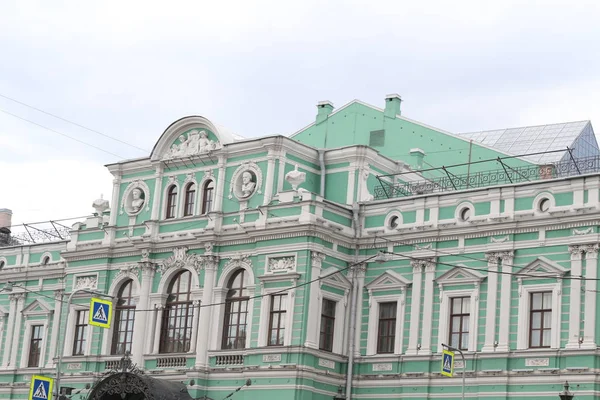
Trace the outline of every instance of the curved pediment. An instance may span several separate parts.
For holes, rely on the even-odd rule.
[[[206,118],[199,116],[189,116],[180,119],[171,124],[163,133],[154,147],[150,157],[152,161],[194,157],[202,154],[206,154],[220,148],[224,145],[231,143],[241,138],[224,128],[214,124]]]

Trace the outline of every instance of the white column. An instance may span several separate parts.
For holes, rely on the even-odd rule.
[[[159,353],[161,336],[161,330],[162,320],[164,309],[165,308],[162,304],[160,305],[156,305],[157,311],[155,328],[154,335],[153,351],[152,352],[153,354],[157,354]]]
[[[7,325],[5,330],[6,332],[6,338],[4,346],[4,352],[2,362],[2,367],[7,368],[9,364],[10,356],[13,347],[12,343],[15,329],[14,328],[15,319],[16,315],[17,299],[16,295],[12,294],[14,295],[9,295],[10,303],[8,317]]]
[[[408,347],[406,353],[408,355],[414,355],[418,354],[419,336],[419,331],[421,311],[420,309],[421,303],[422,278],[423,264],[423,260],[412,260],[411,264],[413,268],[413,279],[411,303],[411,308],[410,327]]]
[[[594,244],[585,247],[586,255],[586,278],[588,278],[585,282],[585,299],[584,322],[584,339],[581,348],[596,349],[595,337],[596,333],[596,310],[597,282],[595,279],[597,278],[598,258],[598,252],[599,248],[598,244]]]
[[[147,326],[147,330],[146,332],[148,340],[145,341],[144,351],[146,354],[150,354],[153,352],[154,346],[155,337],[154,336],[156,332],[155,328],[159,322],[157,318],[158,312],[158,307],[155,303],[150,309],[154,309],[151,313],[151,319],[150,317],[151,323]]]
[[[277,192],[281,192],[283,189],[283,185],[285,181],[284,179],[285,173],[285,164],[286,156],[285,152],[282,152],[280,156],[278,158],[279,167],[278,171],[277,188]]]
[[[496,314],[497,308],[498,275],[497,273],[498,269],[498,263],[499,253],[487,253],[486,256],[488,263],[487,293],[486,308],[485,334],[484,345],[482,348],[482,352],[491,352],[495,351]]]
[[[576,349],[580,347],[579,341],[581,333],[581,293],[582,281],[579,279],[570,279],[570,292],[569,325],[569,329],[568,340],[565,348],[570,349]],[[571,278],[580,278],[582,275],[582,248],[579,246],[569,246],[569,250],[571,254]]]
[[[162,182],[162,178],[163,168],[162,164],[158,164],[156,169],[155,176],[155,181],[154,196],[152,202],[152,206],[151,219],[155,221],[159,219],[160,208],[161,202]],[[183,197],[183,193],[179,196]],[[198,193],[199,188],[196,192]]]
[[[498,344],[496,351],[510,351],[509,340],[509,333],[511,292],[513,257],[513,251],[507,251],[499,254],[502,261],[501,269],[502,273],[500,295],[500,314],[499,323]]]
[[[133,333],[132,352],[132,361],[139,366],[144,366],[144,361],[143,357],[144,353],[144,344],[148,339],[148,312],[141,312],[136,313]],[[155,272],[155,268],[154,264],[148,261],[142,261],[138,263],[142,273],[142,278],[138,304],[137,307],[142,310],[148,310],[150,303],[150,292]]]
[[[56,290],[54,293],[55,304],[54,305],[54,312],[52,324],[52,332],[50,342],[50,346],[46,368],[53,368],[55,364],[54,363],[54,358],[57,354],[56,351],[58,339],[60,331],[60,321],[62,310],[62,304],[63,290]]]
[[[196,353],[198,335],[199,327],[199,323],[200,307],[201,301],[198,299],[192,301],[193,315],[192,333],[189,353]]]
[[[225,165],[226,159],[222,156],[220,156],[217,164],[218,170],[218,176],[216,179],[216,192],[214,198],[214,207],[213,211],[222,211],[223,195],[224,197],[225,186],[228,182],[226,181],[225,174]]]
[[[320,293],[320,281],[313,281],[320,276],[323,262],[325,258],[324,253],[315,252],[311,252],[311,274],[310,278],[313,282],[310,283],[310,295],[308,309],[308,317],[305,346],[311,348],[318,348],[319,344],[319,329],[320,317],[319,313],[320,303],[322,300]]]
[[[267,170],[265,184],[263,205],[269,204],[272,198],[273,186],[274,177],[275,161],[275,155],[270,152],[267,158]]]
[[[199,319],[196,349],[196,360],[195,364],[196,368],[204,368],[208,367],[208,354],[211,332],[216,335],[217,329],[213,329],[212,316],[212,307],[199,308]],[[213,303],[213,296],[216,278],[216,273],[218,266],[218,259],[214,256],[208,255],[206,260],[204,269],[205,273],[203,285],[204,284],[201,304],[209,304]]]
[[[422,354],[426,355],[431,354],[431,338],[432,330],[433,310],[434,288],[434,281],[436,264],[432,261],[427,261],[425,264],[425,274],[424,297],[423,312],[422,335],[422,339],[421,348],[418,354]]]
[[[366,264],[363,263],[355,266],[355,283],[356,287],[353,289],[357,290],[356,316],[355,333],[355,357],[360,357],[360,345],[362,326],[363,299],[364,287],[365,276],[366,270]],[[317,317],[320,319],[320,316]]]
[[[25,293],[15,295],[17,296],[16,316],[15,321],[13,342],[12,346],[12,350],[10,360],[10,367],[15,368],[17,367],[17,355],[20,344],[20,338],[22,318],[22,311],[24,307],[25,297]]]
[[[120,206],[119,201],[119,195],[121,179],[116,177],[113,181],[113,185],[112,202],[110,203],[111,207],[110,218],[110,226],[116,225],[117,218],[119,213]]]

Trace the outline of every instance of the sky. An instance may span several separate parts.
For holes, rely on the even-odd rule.
[[[62,1],[0,1],[0,207],[13,210],[13,224],[78,217],[92,213],[92,202],[102,195],[111,200],[112,177],[103,165],[121,160],[147,156],[163,131],[172,122],[186,115],[201,115],[245,137],[292,133],[314,121],[317,101],[330,100],[337,108],[356,98],[382,108],[386,94],[397,93],[403,97],[402,115],[454,133],[591,119],[596,131],[600,131],[600,54],[597,50],[600,36],[600,2],[594,1],[357,1],[170,1],[108,1],[100,2]]]

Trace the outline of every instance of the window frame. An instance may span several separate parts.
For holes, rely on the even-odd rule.
[[[110,332],[111,337],[110,354],[113,355],[123,355],[128,351],[132,354],[133,350],[133,337],[135,329],[136,304],[135,287],[135,281],[131,278],[120,283],[116,298],[114,305],[115,314],[114,316],[112,333]],[[126,321],[129,322],[130,316],[134,316],[131,319],[132,323],[130,332],[127,325],[125,332],[126,337],[129,332],[131,335],[131,340],[129,343],[129,351],[127,348],[127,340],[125,340],[125,344],[126,350],[122,353],[118,353],[117,350],[119,343],[118,339],[120,332],[120,328],[121,322],[120,318],[124,310],[127,312],[127,317]],[[126,285],[130,285],[129,287],[128,300],[133,304],[122,306],[118,304],[118,300],[122,298],[123,291],[125,290]]]
[[[173,183],[168,186],[166,192],[165,216],[165,219],[173,219],[177,218],[177,198],[179,194],[179,186]],[[175,190],[175,193],[172,192]]]
[[[46,348],[48,341],[48,319],[29,319],[24,322],[25,326],[24,335],[24,339],[21,353],[20,366],[22,368],[43,368],[45,361],[47,349]],[[42,325],[42,332],[41,351],[37,366],[33,367],[29,367],[30,340],[33,327],[37,325]]]
[[[469,326],[468,349],[462,351],[475,352],[477,348],[477,322],[479,318],[479,293],[480,295],[479,280],[476,283],[472,282],[463,282],[467,284],[471,283],[475,286],[471,289],[452,290],[451,288],[446,289],[442,289],[440,294],[441,300],[438,333],[439,331],[439,337],[445,341],[450,338],[451,312],[451,301],[453,298],[466,297],[470,297],[469,320]],[[438,352],[441,353],[443,349],[442,342],[438,343]]]
[[[537,350],[546,351],[549,349],[560,349],[561,320],[562,288],[561,278],[554,283],[538,284],[526,284],[526,280],[518,279],[519,285],[518,325],[517,330],[517,350]],[[551,326],[550,341],[550,347],[538,348],[533,348],[529,347],[530,313],[530,293],[535,292],[543,292],[548,291],[552,292],[552,301],[551,299],[552,308],[550,326]]]
[[[29,337],[29,346],[27,360],[28,358],[27,365],[28,368],[35,368],[40,366],[41,356],[45,349],[42,347],[44,339],[44,324],[32,324],[31,327]],[[34,342],[37,342],[37,353],[36,358],[34,363],[32,363],[33,349]],[[39,337],[34,337],[36,332],[36,328],[39,328]]]
[[[551,342],[552,328],[552,291],[545,290],[547,291],[534,292],[534,291],[529,292],[529,327],[528,348],[533,349],[541,349],[550,348],[550,343],[544,344],[544,331],[549,330],[550,332],[550,340]],[[533,346],[532,342],[534,335],[534,330],[532,326],[533,319],[534,313],[538,313],[542,315],[540,320],[541,324],[541,329],[535,329],[539,332],[540,346]],[[544,303],[544,296],[548,293],[550,296],[550,304],[548,304],[548,308],[533,309],[533,296],[542,294],[542,308]],[[544,316],[549,313],[550,315],[550,326],[547,328],[544,327]]]
[[[183,217],[189,217],[195,215],[196,203],[198,193],[197,192],[197,185],[195,181],[191,181],[186,183],[184,187],[183,206]],[[191,187],[194,190],[190,190]],[[191,193],[191,199],[189,198]]]
[[[447,337],[447,343],[451,346],[463,351],[468,351],[470,342],[471,324],[471,296],[456,296],[449,298],[449,307],[450,311],[449,320],[450,318],[449,327],[449,331]],[[457,331],[458,337],[458,344],[453,344],[452,337],[454,334],[454,319],[456,316],[459,320],[459,330]],[[461,312],[457,313],[454,313],[454,301],[461,300]],[[462,311],[464,308],[464,301],[468,299],[469,303],[468,312],[466,313]],[[467,346],[463,349],[462,345],[464,336],[467,336]],[[468,324],[463,323],[466,316],[469,322]],[[466,325],[467,331],[464,331]]]
[[[162,313],[162,319],[157,322],[160,326],[158,341],[158,354],[176,354],[189,353],[193,347],[194,335],[194,303],[193,291],[194,285],[192,272],[187,269],[182,269],[173,275],[170,279],[167,288],[167,296]],[[176,300],[169,302],[168,299],[172,292],[175,281],[179,279],[185,273],[189,274],[188,288],[187,292],[178,291],[177,294],[187,294],[187,300],[183,301]],[[175,342],[169,339],[169,331],[174,332],[183,330],[184,334],[184,351],[169,351],[167,346],[171,345]],[[176,319],[179,312],[184,308],[179,305],[185,306],[185,316],[183,328],[181,326],[170,328],[169,323],[173,312]],[[189,344],[186,347],[185,333],[189,330]],[[178,284],[178,290],[181,283],[181,280]]]
[[[399,306],[398,301],[391,300],[393,301],[378,302],[377,337],[376,352],[383,355],[388,354],[394,354],[396,346],[396,339],[398,320],[398,312]],[[390,317],[382,317],[382,306],[393,306],[395,308],[395,312],[392,312]],[[382,339],[385,338],[393,338],[393,341],[390,341],[393,348],[389,351],[383,351],[382,346],[383,348]],[[382,335],[382,322],[387,324],[393,321],[393,329],[388,328],[387,326],[386,333]]]
[[[252,321],[249,319],[250,315],[250,299],[251,295],[248,290],[248,279],[249,275],[247,270],[243,268],[239,268],[228,277],[225,288],[225,299],[223,319],[220,321],[222,326],[221,333],[221,342],[220,349],[232,351],[248,348],[250,344],[251,338],[248,327],[252,325]],[[228,336],[228,331],[234,324],[226,322],[233,313],[237,314],[236,331],[236,343],[242,337],[239,335],[240,329],[240,316],[245,313],[244,333],[245,331],[244,341],[242,346],[229,348],[225,346],[227,339],[233,336]],[[245,292],[245,296],[229,297],[229,292],[236,289]],[[239,274],[243,274],[241,282],[242,286],[236,288],[231,286]],[[235,303],[240,303],[239,310],[230,311]],[[245,309],[242,313],[241,308],[242,303],[245,303]]]
[[[287,318],[289,297],[287,293],[278,293],[269,295],[270,308],[269,315],[269,322],[267,332],[267,346],[284,346],[286,341],[285,338],[288,329]],[[274,301],[276,297],[280,298],[278,311],[273,309],[275,303]],[[278,332],[276,343],[271,342],[273,330]],[[273,318],[276,313],[278,316],[278,323],[275,329],[273,325]],[[280,306],[284,298],[285,300],[285,307]],[[283,329],[283,338],[280,333]]]
[[[320,322],[319,325],[319,339],[318,346],[319,350],[330,352],[333,352],[333,347],[335,342],[336,326],[336,319],[338,302],[324,296],[321,300]],[[330,346],[326,347],[322,346],[323,340],[323,335],[328,336],[327,332],[323,332],[323,323],[324,319],[329,321],[333,321],[332,328],[332,333],[330,339]],[[323,311],[325,302],[329,302],[333,303],[333,316],[325,315]]]
[[[75,312],[73,336],[72,340],[71,353],[70,355],[75,357],[80,356],[85,356],[87,353],[87,349],[89,346],[89,333],[92,329],[89,329],[89,309],[80,309]],[[83,331],[80,338],[78,335],[78,329],[82,327]],[[78,349],[80,349],[81,353],[77,352]],[[76,345],[81,342],[80,346]]]
[[[201,210],[200,214],[203,215],[210,213],[214,210],[214,200],[215,188],[216,184],[214,179],[207,179],[202,185],[202,196],[200,207],[201,205]],[[207,187],[212,184],[212,188]]]
[[[73,356],[72,351],[72,346],[74,338],[75,332],[75,328],[76,318],[77,312],[83,310],[83,311],[88,310],[89,312],[89,297],[85,299],[87,299],[87,304],[72,304],[71,310],[69,312],[67,322],[67,329],[64,340],[62,343],[63,348],[56,351],[62,351],[64,357],[82,357],[80,356]],[[93,329],[87,329],[86,338],[86,347],[84,355],[88,355],[91,353],[91,349],[92,335]]]

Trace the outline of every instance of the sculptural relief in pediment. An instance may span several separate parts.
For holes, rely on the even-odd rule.
[[[214,136],[210,131],[204,130],[192,129],[180,135],[162,157],[163,160],[195,156],[200,154],[204,154],[222,147],[221,143],[217,140],[212,140],[211,137]]]

